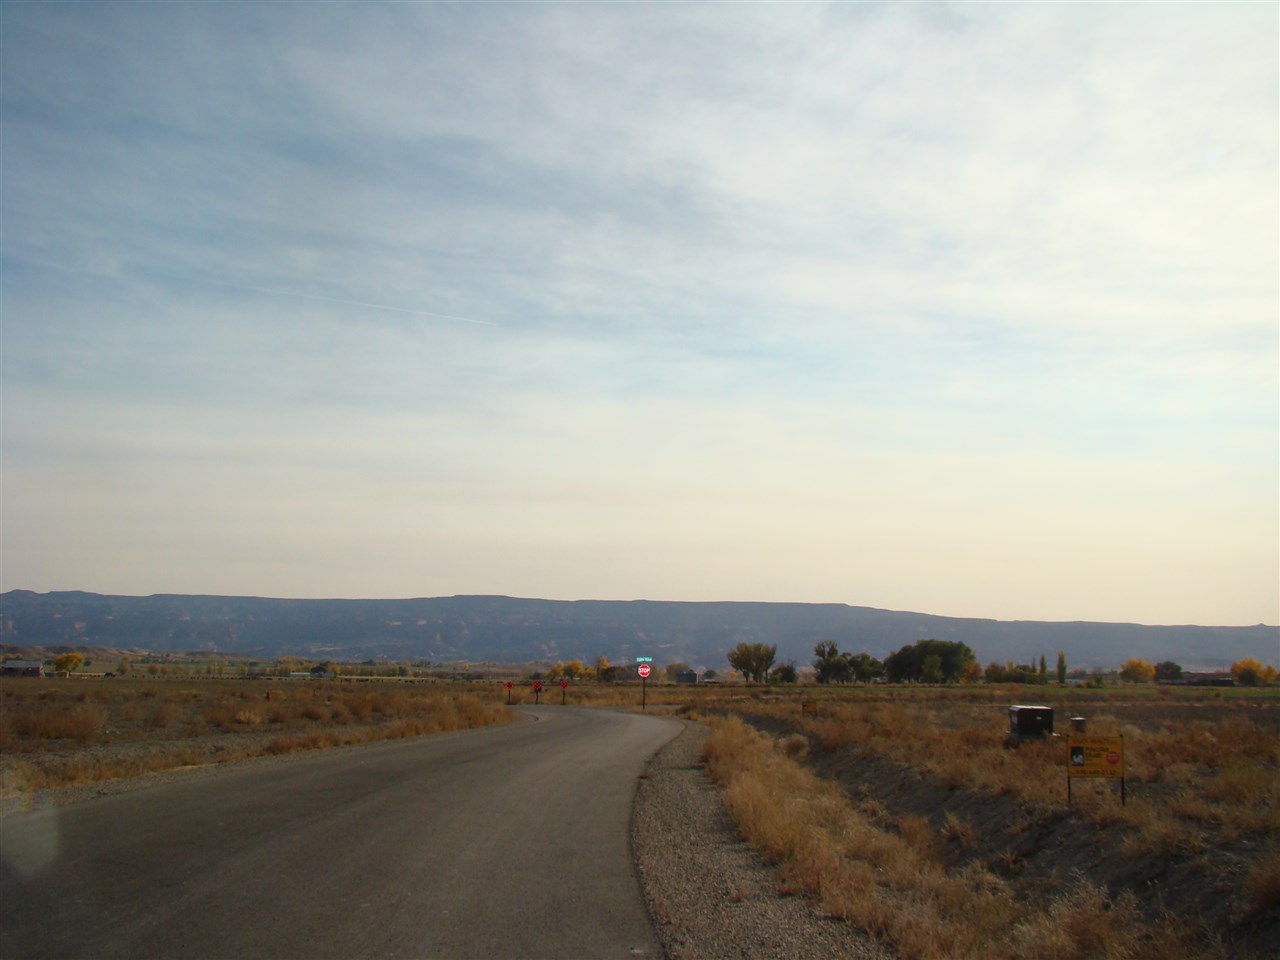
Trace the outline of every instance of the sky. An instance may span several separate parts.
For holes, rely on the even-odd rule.
[[[1280,622],[1280,109],[1280,6],[1273,3],[1015,4],[92,4],[7,2],[0,6],[0,535],[0,589],[376,598],[480,594],[557,598],[837,602],[955,616],[1244,625]]]

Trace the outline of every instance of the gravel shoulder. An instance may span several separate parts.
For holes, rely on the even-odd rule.
[[[700,749],[709,731],[704,725],[686,721],[684,731],[653,757],[639,784],[633,813],[632,840],[638,870],[653,922],[668,960],[828,960],[834,956],[854,960],[886,960],[893,955],[849,924],[826,917],[819,906],[805,898],[779,895],[773,867],[738,837],[732,818],[704,768]]]

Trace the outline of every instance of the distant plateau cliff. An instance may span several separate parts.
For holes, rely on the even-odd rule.
[[[1280,658],[1280,627],[1156,626],[1123,623],[1008,621],[948,617],[837,604],[632,601],[560,601],[484,596],[375,600],[299,600],[244,597],[165,595],[134,597],[75,592],[38,593],[16,590],[0,595],[0,642],[20,646],[87,646],[166,651],[222,651],[268,658],[286,655],[349,660],[379,659],[515,663],[539,660],[653,657],[660,663],[680,660],[695,666],[724,668],[726,651],[740,641],[777,644],[779,661],[810,662],[817,642],[832,639],[842,650],[865,651],[879,657],[924,637],[968,643],[981,662],[1027,662],[1044,654],[1052,665],[1061,649],[1072,667],[1115,666],[1130,657],[1176,661],[1189,668],[1220,668],[1248,655],[1273,664]]]

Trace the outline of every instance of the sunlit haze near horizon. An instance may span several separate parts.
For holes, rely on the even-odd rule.
[[[838,602],[955,616],[1216,624],[1280,623],[1280,164],[1280,8],[1275,4],[146,4],[5,2],[0,8],[0,324],[3,437],[1,589],[384,598],[479,594],[558,598]]]

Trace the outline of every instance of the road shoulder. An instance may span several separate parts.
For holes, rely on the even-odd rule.
[[[818,906],[804,898],[779,895],[774,869],[738,836],[733,821],[704,768],[700,750],[708,731],[704,725],[685,721],[685,729],[653,757],[639,783],[632,820],[633,850],[650,914],[668,960],[720,960],[729,956],[750,960],[823,960],[836,956],[858,960],[879,960],[889,955],[865,935],[845,923],[826,917]]]

